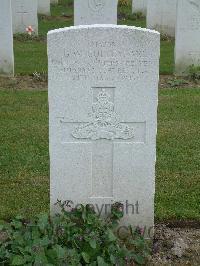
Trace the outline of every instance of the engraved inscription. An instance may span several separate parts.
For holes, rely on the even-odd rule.
[[[105,1],[107,0],[88,0],[88,6],[92,11],[97,12],[101,10],[105,5]]]
[[[72,137],[79,139],[93,139],[91,140],[106,139],[110,140],[119,139],[130,139],[134,137],[134,133],[132,128],[127,125],[121,124],[118,116],[114,110],[114,103],[110,101],[110,95],[103,89],[97,94],[97,101],[93,103],[92,107],[91,122],[87,123],[86,125],[82,125],[76,128],[72,133]]]
[[[193,8],[198,9],[199,12],[200,10],[200,4],[192,0],[189,1],[190,3],[193,7]]]
[[[142,75],[147,75],[151,74],[152,65],[153,67],[156,62],[152,59],[151,52],[153,53],[153,49],[148,53],[148,58],[144,48],[143,50],[141,46],[130,47],[130,50],[119,50],[116,42],[112,41],[98,41],[87,43],[88,49],[77,49],[76,47],[63,49],[63,55],[59,58],[53,55],[52,54],[51,62],[54,67],[61,73],[65,73],[65,79],[76,81],[84,81],[88,80],[103,81],[110,81],[115,82],[119,81],[128,80],[132,81],[138,79]],[[84,65],[77,64],[81,58],[84,60]],[[59,77],[51,77],[54,79]]]

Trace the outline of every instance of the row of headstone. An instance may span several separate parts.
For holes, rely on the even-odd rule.
[[[14,75],[14,66],[13,43],[13,34],[18,33],[25,33],[27,27],[31,26],[37,36],[38,32],[38,20],[37,13],[40,13],[48,15],[50,14],[50,4],[50,0],[0,0],[0,60],[0,75]],[[55,0],[51,2],[55,4],[59,2]]]
[[[145,1],[141,0],[133,0],[133,11],[145,13],[145,6],[147,9],[147,28],[156,30],[163,34],[168,36],[175,37],[175,73],[179,75],[183,75],[187,74],[189,66],[193,65],[200,66],[200,0],[150,0]]]
[[[199,6],[200,5],[198,0],[192,0],[178,1],[178,7],[176,10],[176,1],[172,0],[148,0],[147,25],[148,28],[155,29],[170,36],[175,36],[175,25],[177,20],[176,33],[175,58],[176,73],[182,75],[190,64],[199,65],[200,63],[199,46],[199,37],[200,25],[199,19],[200,15]],[[96,1],[91,0],[85,1],[79,0],[75,0],[74,5],[75,9],[74,20],[75,25],[86,24],[100,24],[104,23],[109,24],[117,24],[117,0],[112,0],[104,1],[106,0]],[[43,13],[49,14],[50,10],[49,8],[50,4],[50,0],[39,0],[38,5],[36,0],[12,0],[12,13],[13,33],[24,33],[27,26],[31,25],[36,35],[38,32],[38,28],[37,11],[40,7]],[[142,10],[141,8],[145,7],[146,3],[145,1],[134,1],[135,11],[138,3],[140,3],[140,8],[138,4],[138,10]],[[182,18],[187,16],[188,23]]]

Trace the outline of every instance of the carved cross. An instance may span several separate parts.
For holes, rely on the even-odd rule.
[[[90,143],[92,146],[92,155],[91,153],[92,160],[91,164],[92,186],[90,198],[113,198],[113,156],[115,143],[135,143],[144,144],[145,138],[146,122],[121,122],[119,116],[115,113],[114,98],[114,87],[93,87],[93,98],[92,111],[87,123],[77,122],[73,123],[66,121],[64,117],[59,117],[62,124],[66,124],[67,125],[72,124],[71,136],[74,139],[73,144],[79,143]],[[108,94],[108,91],[113,91],[113,93]],[[94,97],[94,91],[98,92]],[[111,99],[113,95],[113,102]]]

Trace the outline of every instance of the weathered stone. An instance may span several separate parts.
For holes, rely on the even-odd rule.
[[[50,0],[38,0],[38,14],[49,15],[50,15]]]
[[[0,0],[0,75],[11,75],[11,77],[14,73],[14,64],[13,45],[12,22],[12,17],[11,2],[10,0]]]
[[[35,34],[38,34],[38,21],[37,14],[38,4],[37,0],[12,0],[12,9],[13,29],[13,33],[26,33],[26,29],[28,26],[32,26],[33,29]]]
[[[152,29],[154,29],[158,31],[162,34],[167,35],[173,37],[175,36],[176,13],[176,10],[177,0],[148,0],[147,7],[147,28]]]
[[[118,0],[74,0],[74,25],[81,25],[100,24],[117,24],[117,8]]]
[[[114,202],[122,202],[125,215],[123,223],[149,227],[153,225],[154,215],[154,196],[157,116],[157,104],[158,98],[157,93],[159,70],[159,49],[160,45],[159,34],[154,31],[125,26],[102,25],[72,27],[50,31],[48,35],[49,83],[50,139],[51,183],[51,211],[56,211],[54,204],[57,200],[72,200],[74,204],[83,203],[94,204],[97,210],[103,214],[107,213],[110,204]]]
[[[175,45],[175,66],[176,74],[183,75],[187,75],[189,66],[193,65],[196,66],[200,66],[200,0],[182,0],[178,1],[177,12],[176,40]]]

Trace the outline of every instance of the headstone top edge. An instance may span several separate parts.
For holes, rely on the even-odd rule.
[[[95,24],[91,25],[83,25],[67,27],[57,29],[49,31],[47,34],[48,36],[51,35],[63,32],[66,32],[74,30],[89,29],[95,29],[93,28],[99,29],[97,28],[106,29],[124,29],[131,30],[135,31],[146,32],[160,36],[160,34],[158,31],[144,28],[132,26],[123,25],[105,24]]]

